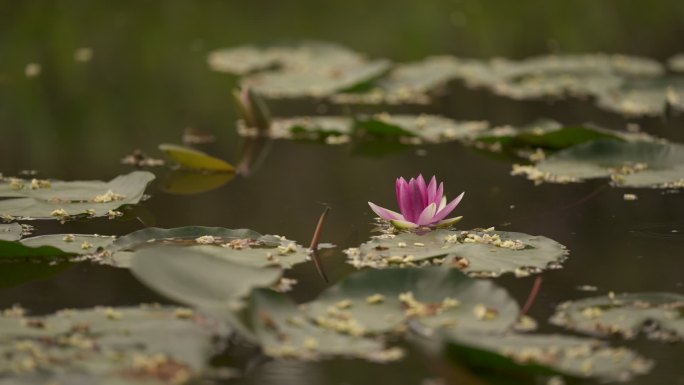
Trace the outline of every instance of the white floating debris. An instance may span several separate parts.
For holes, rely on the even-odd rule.
[[[623,199],[626,201],[634,201],[638,199],[638,196],[634,194],[631,194],[627,193],[623,195]]]
[[[74,51],[74,60],[78,62],[88,62],[92,59],[93,55],[93,51],[92,48],[86,47],[82,47],[77,49]]]
[[[25,76],[29,78],[32,78],[38,76],[42,71],[42,67],[40,64],[36,63],[30,63],[26,65],[25,70]]]

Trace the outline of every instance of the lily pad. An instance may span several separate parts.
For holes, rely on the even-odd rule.
[[[400,115],[381,114],[370,117],[363,117],[358,119],[358,128],[367,134],[386,137],[396,137],[405,138],[404,142],[413,144],[426,143],[435,143],[472,138],[479,132],[488,128],[488,123],[483,121],[468,121],[458,122],[444,117],[433,115]]]
[[[277,68],[285,70],[302,70],[306,68],[334,65],[356,64],[362,60],[362,56],[347,48],[333,43],[310,41],[305,41],[297,44],[266,46],[262,47],[254,46],[243,46],[212,51],[208,57],[208,62],[211,68],[216,71],[231,73],[237,75],[244,75],[254,72]]]
[[[186,383],[195,378],[208,366],[208,362],[215,351],[212,338],[226,334],[227,330],[208,318],[191,310],[152,306],[145,306],[136,308],[97,308],[89,310],[70,310],[43,317],[25,317],[19,309],[6,310],[0,320],[0,351],[4,358],[0,365],[0,377],[10,376],[20,382],[32,383],[32,379],[42,379],[35,383],[55,383],[76,377],[90,379],[84,383],[113,383],[142,384]]]
[[[144,249],[156,249],[161,246],[182,246],[190,252],[195,252],[245,266],[255,267],[278,266],[288,268],[296,264],[308,261],[308,251],[300,245],[283,237],[271,235],[263,235],[249,229],[229,229],[216,227],[189,226],[169,229],[151,228],[143,229],[118,238],[107,248],[102,256],[103,262],[112,264],[119,267],[127,267],[133,252]]]
[[[684,111],[684,77],[667,77],[655,79],[629,81],[619,87],[607,90],[600,94],[597,102],[599,106],[605,109],[628,116],[638,117],[639,116],[657,116],[665,114],[671,109],[678,111]]]
[[[684,186],[684,146],[679,144],[660,142],[621,142],[610,140],[598,140],[574,146],[554,154],[538,163],[534,167],[524,166],[517,166],[518,173],[526,174],[529,179],[537,181],[558,182],[576,182],[587,179],[598,178],[611,178],[615,185],[629,187],[675,188]],[[517,169],[514,165],[514,175]]]
[[[348,262],[358,268],[367,267],[380,268],[403,267],[427,264],[440,264],[457,268],[472,276],[479,277],[494,277],[506,273],[513,273],[517,276],[526,276],[543,270],[550,267],[557,268],[566,257],[567,249],[559,243],[543,236],[534,236],[522,233],[494,231],[458,231],[437,229],[423,233],[403,232],[390,237],[384,236],[377,237],[355,249],[347,249]]]
[[[308,117],[277,118],[273,120],[268,135],[272,139],[284,139],[301,138],[314,139],[325,138],[329,136],[337,136],[348,135],[353,133],[354,121],[351,117],[335,116],[312,116]],[[249,133],[243,128],[241,133],[249,137]]]
[[[456,79],[461,72],[461,61],[453,57],[445,56],[428,57],[419,62],[396,65],[392,71],[385,77],[379,80],[369,92],[359,93],[344,93],[333,96],[332,101],[339,103],[377,104],[381,103],[394,104],[411,103],[426,104],[431,101],[430,94],[447,84],[450,80]]]
[[[242,78],[241,87],[248,87],[267,99],[294,98],[312,97],[317,98],[327,97],[338,92],[349,91],[356,89],[384,75],[390,69],[390,62],[386,60],[375,60],[370,62],[362,61],[355,63],[341,63],[337,65],[332,64],[321,67],[307,66],[303,69],[280,71],[272,71],[260,73]]]
[[[12,223],[8,224],[0,224],[0,240],[8,241],[12,241],[17,240],[21,237],[23,230],[22,226],[16,223]]]
[[[373,339],[350,335],[320,327],[310,320],[286,295],[268,290],[256,290],[251,295],[244,313],[248,321],[248,328],[252,330],[263,350],[266,355],[278,358],[294,358],[302,360],[312,360],[330,356],[344,356],[380,360],[392,358],[391,351],[386,351],[380,341]]]
[[[684,295],[672,293],[633,293],[595,297],[572,301],[561,304],[552,318],[552,323],[580,332],[597,335],[607,335],[616,334],[626,338],[632,338],[642,332],[651,338],[669,341],[679,341],[684,340]]]
[[[27,246],[20,242],[16,241],[6,241],[0,240],[0,259],[10,260],[23,258],[34,259],[49,259],[57,257],[66,257],[72,255],[60,249],[52,246],[47,246],[33,247]]]
[[[620,141],[626,141],[649,140],[650,138],[647,134],[622,132],[603,128],[591,125],[579,125],[565,126],[555,121],[543,119],[521,127],[503,126],[480,132],[476,138],[475,142],[493,145],[498,143],[501,148],[523,148],[528,147],[554,151],[564,149],[578,144],[601,139],[610,139]]]
[[[0,183],[0,189],[5,188],[3,196],[12,198],[0,200],[0,217],[7,217],[21,219],[58,219],[62,220],[79,215],[93,217],[111,215],[110,212],[124,205],[138,203],[142,198],[147,184],[155,178],[153,173],[142,171],[137,171],[117,177],[108,182],[96,181],[74,181],[70,182],[56,181],[45,181],[34,189],[31,181],[21,181],[22,188],[7,189],[7,184]]]
[[[281,269],[275,268],[263,268],[250,266],[222,259],[198,249],[169,246],[156,246],[141,249],[135,252],[131,261],[131,272],[144,283],[162,294],[177,301],[198,307],[219,308],[229,308],[239,303],[241,298],[247,295],[252,288],[269,286],[277,281],[281,274]]]
[[[509,329],[515,322],[519,313],[518,305],[506,292],[489,281],[472,279],[458,271],[441,267],[425,267],[421,268],[381,270],[368,270],[353,274],[326,290],[314,301],[308,304],[308,312],[320,326],[354,335],[376,334],[405,331],[408,321],[418,322],[430,329],[446,328],[465,333],[477,331],[488,332],[502,332]]]
[[[507,373],[547,374],[545,375],[560,374],[577,378],[594,378],[605,381],[626,381],[637,375],[648,373],[654,363],[623,347],[614,348],[603,342],[590,339],[558,335],[527,335],[507,334],[503,335],[475,333],[455,333],[447,330],[443,335],[447,343],[447,351],[450,356],[480,369],[490,371],[494,368]]]
[[[222,160],[209,155],[203,152],[187,147],[170,144],[159,144],[159,149],[178,164],[182,168],[192,170],[198,170],[229,173],[236,171],[234,167],[228,163]]]
[[[678,54],[671,57],[668,61],[668,66],[671,70],[675,72],[684,73],[684,54]]]
[[[60,249],[62,252],[75,255],[80,254],[82,255],[100,252],[111,245],[115,238],[114,236],[110,236],[83,234],[52,234],[48,235],[44,235],[22,239],[21,243],[27,246],[36,248],[48,246]]]
[[[548,55],[529,58],[521,61],[513,61],[505,59],[494,59],[485,66],[468,73],[463,77],[470,86],[487,86],[496,94],[522,100],[555,97],[597,95],[620,86],[624,82],[624,78],[649,78],[661,75],[664,71],[661,64],[651,59],[619,55],[591,54],[587,55]]]

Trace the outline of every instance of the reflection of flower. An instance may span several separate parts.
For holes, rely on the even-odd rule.
[[[435,227],[442,227],[451,225],[460,220],[461,216],[448,219],[443,219],[453,211],[464,196],[464,192],[447,204],[447,199],[443,194],[443,182],[438,185],[434,175],[428,185],[421,174],[416,178],[412,178],[407,182],[403,177],[396,179],[396,192],[401,214],[376,205],[372,202],[368,202],[372,210],[380,217],[391,222],[396,228],[414,228],[422,226]]]

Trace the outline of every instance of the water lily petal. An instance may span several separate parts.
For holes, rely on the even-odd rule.
[[[419,225],[427,225],[434,222],[433,218],[436,212],[437,212],[437,208],[436,204],[432,203],[431,203],[422,211],[416,223]]]
[[[428,204],[431,203],[436,203],[435,198],[437,194],[437,186],[436,177],[434,176],[433,175],[427,188],[428,200]]]
[[[461,194],[444,207],[442,210],[438,211],[434,217],[434,221],[439,221],[445,218],[449,213],[455,209],[462,199],[465,193],[461,193]]]
[[[399,229],[411,229],[416,228],[419,226],[417,224],[412,222],[399,220],[391,220],[390,223],[395,227]]]
[[[463,217],[464,216],[460,216],[456,217],[442,220],[431,225],[438,228],[453,226],[452,225],[460,221]]]
[[[427,186],[424,177],[420,173],[416,180],[416,185],[420,193],[421,197],[421,208],[425,208],[430,202],[428,201],[428,197]]]
[[[441,200],[438,207],[437,212],[439,212],[445,208],[447,203],[447,198],[443,196],[441,199]]]
[[[400,184],[399,199],[399,204],[400,210],[402,214],[405,218],[409,218],[411,211],[411,201],[409,184],[407,183],[405,179],[401,178]]]
[[[409,183],[410,197],[410,204],[409,215],[404,217],[410,221],[417,222],[417,218],[418,218],[425,207],[422,202],[423,201],[420,189],[417,185],[417,181],[415,179],[411,179]]]
[[[436,193],[435,199],[433,202],[437,203],[441,201],[444,197],[443,193],[444,189],[443,183],[444,182],[440,183]]]
[[[405,218],[400,214],[388,209],[379,206],[371,202],[368,202],[369,205],[374,212],[380,217],[386,220],[404,220]]]

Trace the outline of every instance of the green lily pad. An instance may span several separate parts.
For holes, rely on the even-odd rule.
[[[484,86],[499,95],[521,100],[554,97],[598,95],[620,86],[624,82],[624,78],[649,78],[659,76],[664,72],[662,65],[656,61],[650,59],[620,55],[589,54],[591,55],[548,55],[529,58],[521,61],[513,61],[505,59],[494,59],[485,66],[475,67],[474,71],[465,72],[464,79],[470,86]]]
[[[644,80],[635,80],[624,83],[622,86],[607,90],[599,94],[597,103],[599,107],[628,116],[638,117],[639,116],[659,116],[667,113],[668,109],[673,109],[677,111],[684,111],[684,77],[672,77]]]
[[[325,138],[329,136],[339,136],[352,134],[354,125],[354,121],[352,118],[340,116],[312,116],[308,117],[278,118],[273,119],[268,135],[272,139],[287,139],[298,138],[314,139]]]
[[[587,179],[610,177],[615,185],[629,187],[675,188],[684,186],[684,146],[679,144],[660,142],[621,142],[609,140],[598,140],[571,147],[552,155],[533,166],[514,166],[514,174],[525,174],[528,178],[537,182],[576,182]]]
[[[331,356],[339,356],[356,357],[377,360],[392,359],[392,351],[385,350],[382,343],[376,339],[364,338],[360,336],[354,336],[323,328],[308,319],[306,314],[293,302],[286,295],[268,290],[255,290],[248,299],[245,311],[245,316],[248,321],[248,328],[252,330],[256,338],[256,342],[262,347],[265,354],[272,357],[281,358],[294,358],[302,360],[313,360]]]
[[[533,236],[521,233],[494,231],[458,231],[437,229],[423,233],[404,232],[391,237],[383,236],[377,237],[355,249],[347,249],[348,262],[358,268],[367,267],[380,268],[403,267],[427,264],[440,264],[457,268],[472,276],[479,277],[494,277],[506,273],[513,273],[517,276],[525,276],[539,272],[549,267],[556,268],[566,257],[567,249],[559,243],[543,236]]]
[[[59,249],[65,253],[77,255],[85,255],[100,252],[111,245],[115,238],[114,236],[109,236],[85,234],[51,234],[49,235],[44,235],[22,239],[21,243],[30,247],[42,247],[49,246]]]
[[[505,373],[527,374],[533,376],[538,374],[547,375],[560,374],[577,378],[593,378],[605,381],[626,381],[638,375],[648,373],[654,364],[630,350],[622,347],[614,348],[601,341],[583,338],[558,335],[524,335],[510,334],[456,333],[448,330],[443,335],[447,345],[447,353],[461,362],[483,370],[491,371],[493,367]]]
[[[176,162],[182,168],[190,170],[198,170],[227,173],[231,173],[235,171],[235,167],[224,161],[197,150],[187,147],[170,144],[159,144],[159,150],[165,153],[170,158]]]
[[[684,54],[678,54],[671,57],[668,61],[668,66],[671,70],[675,72],[684,73]]]
[[[337,65],[333,64],[321,67],[313,66],[307,66],[302,69],[264,72],[242,78],[241,86],[250,88],[260,95],[268,99],[295,98],[309,97],[320,98],[329,96],[339,92],[354,90],[384,75],[390,69],[390,62],[386,60],[376,60],[368,62],[362,61],[355,63],[341,63]]]
[[[564,126],[556,121],[543,119],[521,127],[504,126],[482,131],[475,139],[476,143],[482,143],[490,145],[499,144],[499,148],[537,148],[545,150],[556,151],[586,142],[603,139],[609,139],[619,141],[642,141],[653,140],[647,134],[622,132],[589,125],[582,125]]]
[[[337,103],[370,104],[378,104],[382,103],[393,104],[411,103],[426,104],[432,100],[429,95],[452,80],[457,78],[461,72],[461,61],[453,57],[445,56],[428,57],[424,61],[396,65],[387,76],[379,80],[369,92],[361,93],[344,93],[332,96],[332,100]]]
[[[479,132],[488,128],[488,123],[483,121],[469,121],[459,122],[443,117],[432,115],[400,115],[380,114],[370,117],[359,118],[357,128],[367,134],[376,136],[405,138],[404,142],[413,144],[428,143],[436,143],[448,141],[470,139]]]
[[[241,298],[247,295],[252,288],[269,286],[277,281],[281,274],[281,269],[275,268],[263,268],[246,265],[219,258],[202,250],[194,248],[167,246],[154,246],[140,249],[134,252],[130,267],[133,274],[144,283],[162,294],[177,301],[195,306],[213,308],[229,308],[238,305]]]
[[[8,241],[12,241],[17,240],[21,238],[23,230],[22,226],[16,223],[12,223],[8,224],[0,224],[0,240]]]
[[[362,60],[361,55],[345,47],[333,43],[310,41],[306,41],[291,45],[278,45],[261,47],[255,46],[243,46],[212,51],[208,57],[209,66],[216,71],[231,73],[237,75],[244,75],[254,72],[277,68],[285,70],[301,70],[302,68],[354,64]]]
[[[59,257],[66,257],[72,255],[60,249],[52,246],[31,247],[17,241],[6,241],[0,240],[0,259],[10,260],[23,258],[34,259],[49,259]]]
[[[326,290],[314,301],[307,304],[309,313],[320,326],[354,335],[376,334],[405,331],[408,321],[418,322],[430,329],[448,328],[466,333],[471,331],[502,332],[509,329],[515,322],[519,313],[519,306],[506,292],[489,281],[473,279],[456,270],[439,267],[424,267],[408,269],[368,270],[353,274]]]
[[[597,335],[607,335],[616,334],[628,338],[633,338],[641,332],[652,338],[668,341],[679,341],[684,340],[684,295],[672,293],[631,293],[626,294],[595,297],[572,301],[561,304],[552,318],[552,323],[580,332]]]
[[[137,171],[117,177],[108,182],[96,181],[74,181],[70,182],[56,181],[46,181],[33,189],[33,183],[28,181],[21,181],[22,187],[13,189],[6,188],[13,183],[3,184],[0,180],[0,190],[4,189],[4,197],[13,197],[8,199],[0,200],[0,217],[24,219],[58,219],[63,220],[73,216],[81,215],[91,217],[104,216],[124,205],[138,203],[142,198],[147,184],[155,178],[153,173],[142,171]]]
[[[191,310],[154,306],[143,306],[136,308],[102,308],[62,311],[53,315],[38,317],[26,317],[17,309],[6,310],[0,318],[0,352],[4,358],[0,364],[0,377],[10,376],[21,383],[67,383],[62,380],[75,378],[90,379],[84,383],[163,384],[172,383],[183,384],[199,376],[208,365],[209,360],[215,352],[212,338],[226,334],[227,330],[212,320]]]
[[[254,267],[279,266],[285,268],[308,261],[308,251],[303,247],[281,236],[263,235],[249,229],[229,229],[217,227],[190,226],[170,229],[151,228],[143,229],[118,238],[107,248],[102,256],[102,262],[121,267],[128,267],[133,252],[144,249],[155,249],[161,246],[183,246],[190,252],[195,252],[245,266]]]

